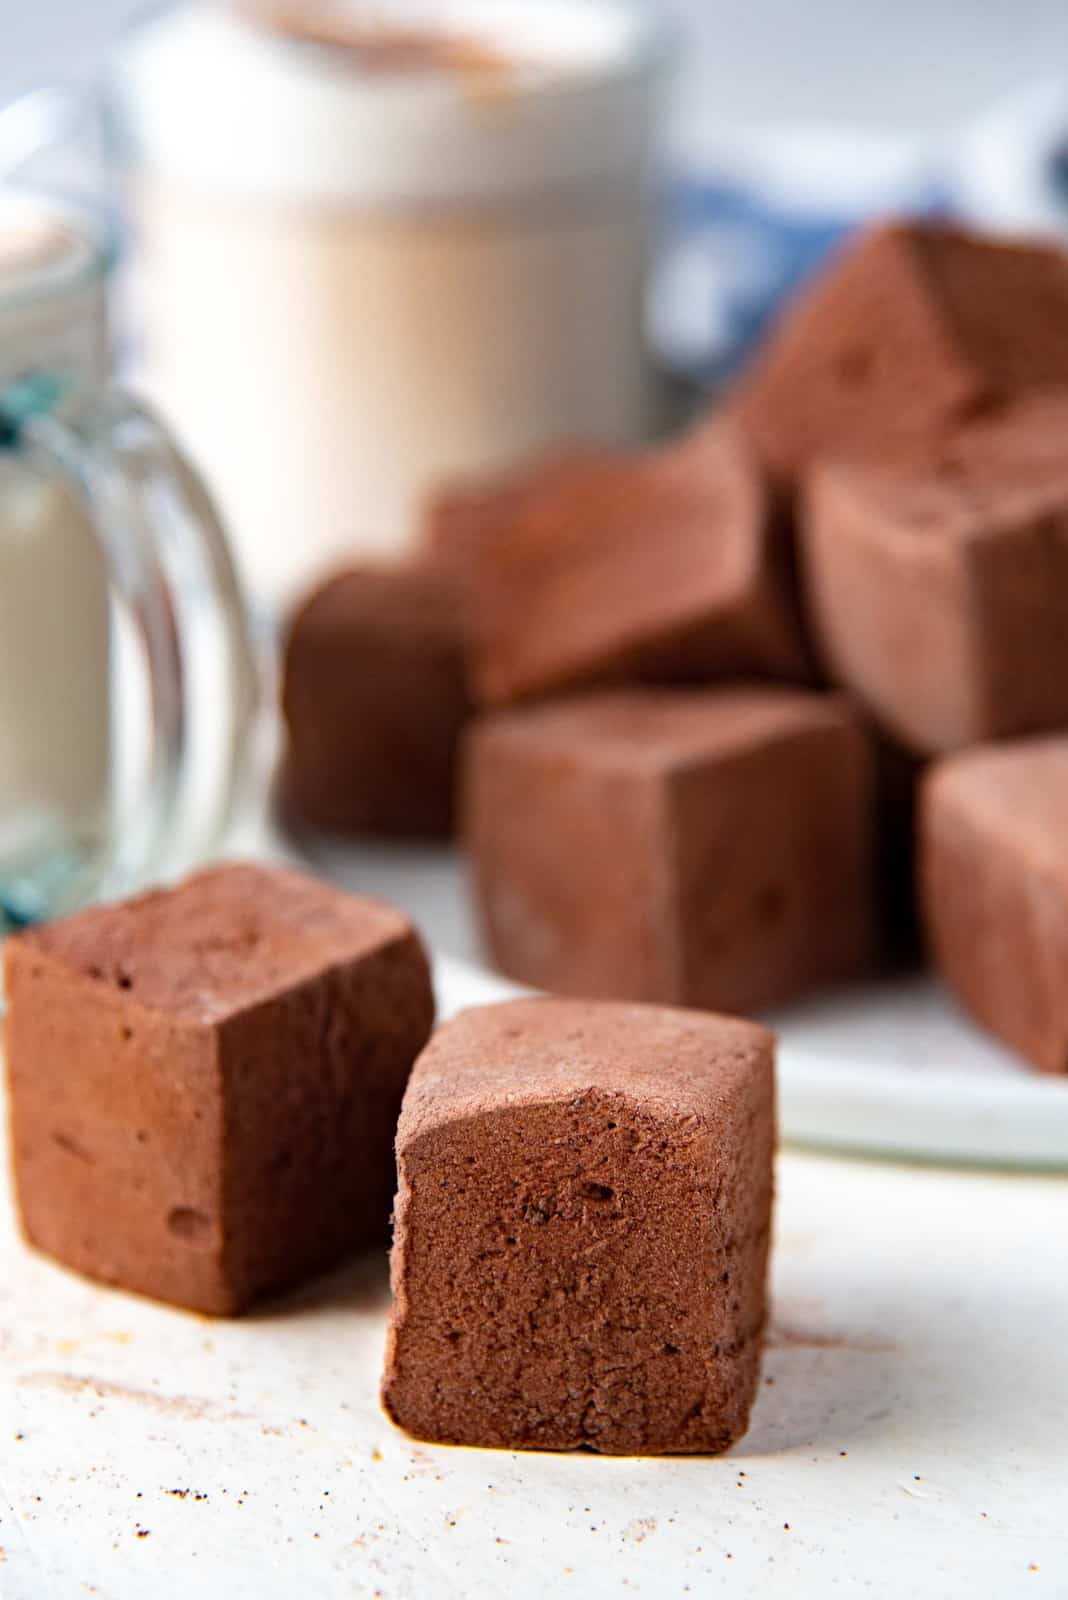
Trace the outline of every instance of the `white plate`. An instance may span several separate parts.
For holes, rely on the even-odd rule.
[[[970,1023],[936,984],[924,976],[857,988],[768,1018],[780,1035],[780,1118],[784,1138],[801,1142],[857,1151],[941,1160],[1068,1168],[1068,1081],[1033,1074]],[[345,887],[394,900],[416,920],[447,965],[449,998],[476,1005],[516,990],[480,968],[480,953],[457,857],[447,850],[305,843],[305,853],[312,865]]]

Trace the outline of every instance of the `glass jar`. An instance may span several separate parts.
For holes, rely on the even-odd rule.
[[[27,193],[0,189],[0,931],[70,909],[99,894],[122,891],[162,871],[175,843],[196,733],[203,722],[217,724],[213,776],[197,852],[208,848],[231,809],[257,698],[256,672],[232,565],[217,519],[201,483],[153,415],[109,381],[106,287],[115,256],[107,229],[89,212]],[[219,649],[208,693],[194,699],[189,692],[187,618],[212,619]],[[119,763],[139,746],[143,755],[120,782]],[[139,690],[144,727],[127,739]],[[143,686],[131,681],[139,659],[145,668]]]
[[[425,493],[444,479],[499,469],[567,440],[632,442],[656,428],[662,394],[645,345],[643,316],[650,219],[648,187],[666,56],[664,34],[645,12],[621,0],[461,0],[447,9],[410,0],[381,5],[197,0],[156,13],[119,48],[102,89],[106,123],[138,249],[140,380],[179,430],[220,498],[250,592],[271,602],[284,601],[317,570],[355,555],[397,555],[412,546]]]

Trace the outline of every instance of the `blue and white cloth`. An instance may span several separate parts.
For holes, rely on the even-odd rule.
[[[649,310],[650,336],[661,361],[670,369],[711,388],[728,380],[782,304],[852,230],[882,215],[950,215],[996,231],[1068,235],[1068,80],[1051,80],[997,106],[971,126],[935,145],[858,135],[843,130],[777,129],[741,137],[674,172],[664,195],[661,240]]]

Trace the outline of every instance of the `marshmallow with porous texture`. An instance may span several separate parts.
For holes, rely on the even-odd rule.
[[[464,824],[482,925],[491,958],[508,976],[557,993],[691,1005],[731,1011],[770,1006],[826,985],[857,977],[869,967],[876,946],[875,769],[871,738],[845,699],[770,685],[696,690],[618,690],[491,714],[474,725],[464,749]]]
[[[409,922],[391,907],[351,896],[290,871],[237,864],[209,869],[173,889],[86,911],[9,939],[5,947],[8,1062],[15,1188],[28,1242],[89,1277],[204,1312],[233,1314],[267,1293],[294,1285],[386,1235],[394,1177],[392,1141],[407,1076],[433,1024],[433,999],[426,956]]]
[[[639,454],[605,453],[547,464],[540,476],[525,468],[513,488],[500,487],[482,508],[469,541],[473,601],[472,676],[477,699],[493,704],[535,698],[574,687],[633,680],[698,681],[741,674],[794,678],[807,676],[808,660],[797,611],[789,539],[768,483],[740,432],[717,422],[702,426],[677,443]]]
[[[337,832],[435,837],[451,831],[458,739],[470,710],[464,655],[466,605],[461,580],[439,562],[392,567],[360,567],[333,576],[304,601],[290,623],[285,650],[282,698],[288,737],[282,784],[282,807],[290,820]]]
[[[394,1298],[383,1389],[385,1407],[395,1422],[425,1440],[513,1449],[589,1449],[612,1454],[712,1453],[724,1450],[745,1431],[756,1386],[764,1321],[774,1133],[773,1038],[751,1023],[666,1008],[528,1000],[468,1011],[441,1029],[414,1069],[397,1132],[399,1186],[392,1268]]]
[[[824,454],[882,453],[890,441],[924,443],[935,433],[996,402],[1032,391],[1068,386],[1068,256],[1059,247],[989,237],[930,222],[881,224],[851,241],[785,311],[741,381],[730,407],[775,473],[788,481]]]
[[[930,770],[923,788],[920,839],[920,877],[925,926],[933,960],[964,1006],[986,1027],[1043,1072],[1068,1074],[1068,734],[972,749],[942,761]]]
[[[814,632],[830,675],[855,695],[894,737],[919,754],[937,754],[993,738],[1068,725],[1068,395],[1022,401],[949,437],[923,461],[825,463],[812,470],[801,519],[804,583]]]

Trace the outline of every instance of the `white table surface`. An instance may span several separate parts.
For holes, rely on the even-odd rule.
[[[241,1322],[210,1321],[87,1284],[26,1250],[16,1236],[8,1204],[0,1205],[0,1595],[6,1600],[97,1595],[109,1600],[283,1600],[370,1596],[391,1600],[463,1597],[752,1595],[756,1596],[1068,1597],[1068,1183],[1062,1179],[868,1163],[785,1151],[779,1158],[773,1325],[751,1432],[721,1459],[603,1460],[590,1454],[529,1456],[418,1445],[391,1427],[376,1403],[388,1294],[384,1256],[375,1256]]]

